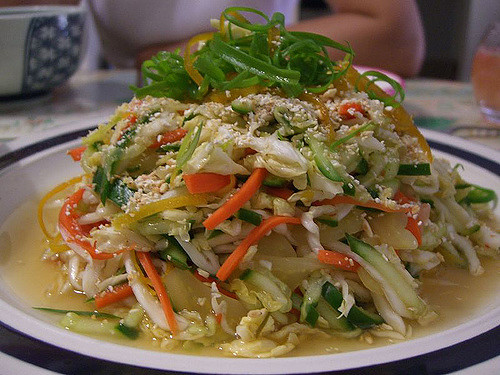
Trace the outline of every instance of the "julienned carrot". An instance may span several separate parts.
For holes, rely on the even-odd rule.
[[[94,299],[96,308],[100,309],[106,306],[120,301],[128,297],[133,295],[133,291],[131,287],[128,283],[126,283],[115,287],[111,290],[109,290],[102,294],[96,295]]]
[[[403,193],[399,190],[398,189],[394,195],[393,200],[394,200],[400,204],[414,204],[416,201],[416,199],[408,196]]]
[[[221,189],[230,184],[231,180],[231,176],[213,173],[197,173],[193,174],[184,174],[183,178],[186,184],[187,189],[191,194],[202,193],[208,193],[215,192]]]
[[[70,155],[75,162],[81,160],[82,155],[87,148],[87,146],[81,146],[67,151],[67,154]]]
[[[395,208],[391,208],[380,203],[373,201],[360,201],[352,197],[344,195],[337,195],[330,199],[326,199],[319,201],[313,202],[313,205],[317,206],[324,205],[349,204],[355,205],[363,207],[377,209],[386,212],[403,212],[407,213],[412,211],[413,206],[403,206]]]
[[[170,143],[176,142],[182,139],[187,134],[187,130],[186,130],[182,128],[177,129],[167,132],[163,134],[154,142],[148,147],[150,148],[154,148],[154,149],[158,148],[163,145]]]
[[[88,252],[92,258],[101,260],[113,258],[115,254],[109,253],[98,253],[93,244],[91,244],[89,240],[85,238],[85,230],[78,222],[79,216],[76,211],[77,204],[81,201],[84,191],[83,187],[66,199],[60,210],[58,224],[61,229],[63,229],[67,232],[68,236],[65,240],[68,242],[76,244]]]
[[[267,170],[263,168],[257,168],[252,173],[248,179],[234,195],[202,223],[208,230],[212,230],[225,220],[234,214],[257,192],[266,176],[267,176]]]
[[[405,229],[409,231],[413,234],[416,239],[419,246],[420,246],[422,242],[421,235],[421,231],[418,222],[414,217],[408,216],[408,220]],[[395,194],[393,198],[395,201],[401,204],[415,204],[416,199],[408,196],[398,190]]]
[[[265,192],[270,195],[281,198],[286,200],[291,197],[290,196],[294,194],[294,193],[295,192],[288,188],[284,187],[265,187]]]
[[[158,297],[166,318],[167,322],[172,333],[175,337],[178,333],[179,329],[174,310],[173,309],[169,297],[161,279],[154,266],[150,257],[149,253],[145,252],[136,252],[137,255],[140,262],[152,284],[155,291]]]
[[[353,113],[358,112],[364,115],[366,114],[366,112],[361,105],[361,104],[354,102],[348,102],[350,103],[346,103],[339,106],[339,114],[342,118],[344,120],[354,119],[356,117]]]
[[[422,244],[421,231],[417,220],[410,216],[409,215],[408,220],[405,229],[409,231],[413,234],[416,239],[419,246]]]
[[[295,217],[279,216],[273,216],[264,220],[263,220],[261,224],[252,230],[248,235],[230,255],[220,268],[216,275],[221,281],[225,281],[228,278],[238,265],[246,254],[250,246],[254,245],[272,229],[281,224],[294,224],[298,225],[301,224],[301,220]]]
[[[352,259],[343,254],[334,251],[324,250],[319,250],[317,256],[318,260],[323,263],[333,265],[337,268],[348,271],[356,272],[360,265]]]

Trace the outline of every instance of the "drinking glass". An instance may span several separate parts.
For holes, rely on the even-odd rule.
[[[472,66],[471,78],[476,99],[482,113],[487,121],[493,124],[500,125],[500,20],[490,25],[487,30],[478,47]]]

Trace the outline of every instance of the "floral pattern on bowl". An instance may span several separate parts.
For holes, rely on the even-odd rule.
[[[62,83],[76,71],[79,63],[82,45],[84,18],[81,14],[69,14],[49,17],[41,17],[32,19],[30,23],[26,41],[25,58],[25,66],[23,78],[22,91],[26,93],[44,91]]]

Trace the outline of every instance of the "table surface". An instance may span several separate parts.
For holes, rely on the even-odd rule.
[[[79,125],[84,122],[90,126],[105,122],[118,105],[131,99],[132,91],[127,87],[135,82],[135,71],[130,70],[122,71],[116,70],[77,74],[66,84],[45,95],[21,100],[12,100],[0,99],[0,142],[48,130]],[[406,80],[406,96],[404,104],[419,127],[435,130],[462,137],[500,150],[500,126],[488,125],[481,116],[479,109],[474,101],[472,87],[469,83],[424,79]],[[55,374],[45,369],[67,373],[85,373],[90,369],[95,373],[119,373],[142,374],[143,370],[116,364],[97,362],[86,357],[55,348],[11,331],[0,325],[0,361],[6,374],[15,374],[21,371],[27,374]],[[420,369],[417,373],[447,373],[446,369],[458,368],[442,359],[455,357],[440,351],[423,357],[412,365]],[[485,374],[494,374],[500,366],[500,356],[487,361],[487,356],[478,360],[485,361],[469,368],[478,361],[460,363],[459,368],[467,367],[456,373],[461,375],[478,373]],[[478,338],[473,345],[480,347],[496,345],[500,327]],[[400,374],[401,368],[388,365],[372,373]],[[72,365],[76,355],[80,372]],[[49,356],[55,349],[59,353],[58,357]],[[26,362],[19,361],[16,357],[26,360],[27,354],[31,359]],[[44,369],[33,365],[43,366]],[[154,371],[147,373],[160,373]]]
[[[50,128],[68,126],[78,122],[86,121],[90,125],[104,122],[113,113],[116,106],[131,99],[132,91],[127,87],[135,82],[136,75],[134,70],[110,70],[77,74],[66,84],[43,96],[20,100],[0,100],[0,140],[9,140],[36,131],[43,131]],[[482,117],[474,99],[471,83],[428,79],[412,79],[406,81],[406,97],[403,105],[413,117],[417,126],[460,136],[496,149],[500,151],[500,125],[489,125]]]

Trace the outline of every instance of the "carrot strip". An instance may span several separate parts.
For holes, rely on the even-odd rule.
[[[409,231],[413,234],[416,239],[419,246],[423,243],[422,242],[421,231],[417,220],[410,216],[409,215],[408,220],[405,229]]]
[[[81,146],[67,151],[67,154],[70,155],[75,162],[80,161],[82,157],[82,155],[87,148],[87,146]]]
[[[230,184],[231,180],[231,176],[213,173],[198,173],[194,174],[184,174],[183,178],[186,184],[188,190],[191,194],[202,193],[208,193],[215,192],[221,189]]]
[[[79,215],[76,212],[75,208],[82,198],[85,189],[81,188],[67,199],[62,206],[59,215],[59,227],[67,231],[70,237],[65,241],[74,243],[86,250],[93,259],[103,260],[112,258],[116,255],[112,253],[98,253],[95,248],[95,247],[84,235],[84,229],[78,222]]]
[[[96,308],[100,309],[106,306],[120,301],[128,297],[133,295],[133,291],[131,287],[128,283],[126,283],[115,287],[111,290],[99,295],[96,295],[94,299]]]
[[[360,265],[352,259],[343,254],[333,251],[323,250],[319,250],[317,256],[318,260],[322,263],[334,265],[335,267],[343,270],[356,272]]]
[[[257,168],[252,173],[248,179],[236,193],[225,203],[203,222],[203,224],[207,229],[212,230],[225,220],[230,217],[235,213],[257,192],[266,176],[267,176],[267,170],[263,168]]]
[[[413,234],[416,239],[419,246],[422,244],[421,231],[420,227],[417,220],[411,216],[408,216],[408,220],[405,229],[409,231]],[[400,204],[416,204],[416,199],[412,197],[406,195],[399,190],[394,195],[393,199]]]
[[[317,206],[324,205],[349,204],[351,204],[363,207],[377,209],[386,212],[403,212],[407,213],[412,211],[413,206],[403,206],[395,208],[390,208],[380,203],[373,201],[360,201],[356,199],[349,196],[341,195],[337,195],[332,198],[319,201],[313,202],[313,205]]]
[[[366,112],[361,105],[361,104],[354,102],[348,102],[350,103],[346,103],[339,106],[339,114],[343,120],[347,120],[356,118],[355,114],[353,113],[358,112],[364,115],[366,114]]]
[[[167,321],[171,331],[174,336],[178,335],[179,330],[178,323],[176,319],[174,311],[171,304],[170,299],[164,286],[162,281],[153,264],[149,253],[145,252],[136,252],[140,262],[144,269],[148,277],[151,281],[154,289],[158,297],[163,310]]]
[[[187,130],[186,130],[182,128],[179,128],[165,133],[161,135],[158,139],[148,147],[154,149],[158,148],[163,145],[170,143],[176,142],[182,139],[187,134]]]
[[[62,183],[58,185],[46,194],[40,201],[38,207],[38,211],[37,213],[39,225],[42,231],[48,240],[53,240],[59,236],[54,236],[49,233],[45,225],[43,218],[43,213],[45,205],[49,199],[50,199],[56,194],[61,192],[70,186],[76,184],[82,180],[83,176],[78,176]]]
[[[217,324],[219,324],[220,325],[222,321],[223,315],[220,313],[216,314],[215,315],[215,316]]]
[[[403,193],[399,190],[398,189],[394,195],[393,200],[394,200],[400,204],[415,204],[416,200],[417,199],[408,196]]]
[[[252,230],[248,235],[231,254],[219,269],[216,276],[222,281],[224,281],[228,278],[238,265],[246,254],[250,246],[254,245],[270,231],[275,227],[281,224],[293,224],[297,225],[301,224],[301,220],[295,217],[279,216],[273,216],[264,220],[263,220],[261,224]]]
[[[290,189],[286,188],[274,187],[265,187],[265,192],[270,195],[281,198],[287,200],[289,197],[295,193]]]

